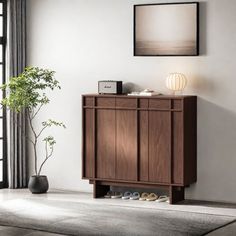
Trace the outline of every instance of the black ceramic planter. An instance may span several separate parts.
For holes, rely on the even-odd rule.
[[[29,181],[28,186],[29,190],[34,194],[46,193],[48,190],[49,186],[47,176],[43,176],[43,175],[38,176],[34,175],[36,176],[31,176]]]

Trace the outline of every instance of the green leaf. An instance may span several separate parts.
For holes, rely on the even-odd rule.
[[[66,127],[63,122],[60,122],[50,119],[46,121],[44,121],[42,122],[42,126],[45,127],[57,126],[61,127],[66,128]]]
[[[53,136],[48,136],[44,138],[43,140],[45,143],[46,141],[49,146],[50,147],[51,147],[56,144],[56,142]]]
[[[16,112],[20,112],[24,109],[32,110],[38,106],[48,104],[50,100],[49,99],[44,91],[47,89],[53,90],[56,89],[61,89],[58,81],[54,77],[55,72],[50,70],[36,67],[28,67],[17,77],[12,77],[8,83],[1,85],[0,89],[7,91],[8,96],[6,98],[2,99],[1,104],[6,107]]]

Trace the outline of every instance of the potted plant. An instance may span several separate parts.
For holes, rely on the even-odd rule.
[[[42,168],[46,162],[52,155],[54,150],[54,146],[56,142],[53,136],[41,137],[46,129],[53,126],[57,126],[65,128],[65,126],[62,122],[58,122],[54,120],[50,119],[41,123],[41,127],[36,128],[34,124],[34,120],[38,115],[40,111],[43,106],[49,103],[49,99],[46,94],[47,90],[61,89],[58,81],[54,77],[55,72],[47,69],[43,69],[36,67],[28,67],[17,77],[11,78],[9,82],[0,87],[1,89],[6,91],[7,96],[1,100],[1,104],[8,109],[16,113],[25,112],[27,119],[30,132],[24,134],[27,140],[32,146],[33,150],[34,164],[34,169],[35,175],[31,176],[30,178],[28,187],[32,193],[43,193],[47,192],[48,188],[48,181],[47,177],[41,174]],[[45,158],[39,166],[38,163],[38,146],[40,139],[44,142],[45,150]]]

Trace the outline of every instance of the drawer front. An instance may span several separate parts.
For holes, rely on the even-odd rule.
[[[129,108],[137,108],[137,99],[132,99],[120,98],[116,98],[116,107]]]
[[[115,107],[115,98],[97,98],[96,101],[96,106],[101,107]]]
[[[148,108],[148,99],[139,99],[139,108]]]
[[[87,106],[93,106],[94,104],[94,98],[92,97],[84,97],[84,104],[82,105]]]
[[[180,99],[176,99],[172,100],[172,109],[182,109],[182,100]]]
[[[171,107],[171,100],[167,99],[150,99],[149,102],[149,108],[152,109],[152,108],[157,109],[170,109]]]

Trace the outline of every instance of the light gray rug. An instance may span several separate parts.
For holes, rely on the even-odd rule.
[[[221,227],[234,221],[236,217],[206,214],[178,211],[155,209],[149,209],[141,207],[125,206],[110,204],[87,203],[81,202],[69,202],[34,198],[36,199],[17,199],[6,201],[0,205],[0,225],[4,225],[20,227],[24,228],[41,230],[49,232],[71,235],[88,236],[88,235],[121,236],[121,235],[128,236],[147,236],[151,235],[160,236],[164,236],[203,235],[217,228]]]

